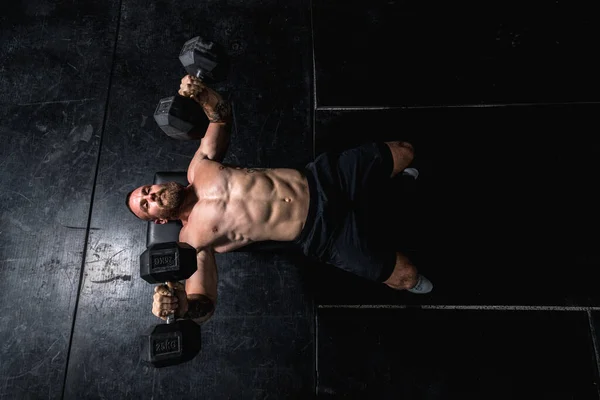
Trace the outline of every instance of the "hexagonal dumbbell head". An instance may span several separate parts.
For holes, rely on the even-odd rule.
[[[227,75],[229,67],[229,62],[227,54],[221,46],[211,41],[204,39],[199,36],[196,36],[185,43],[180,53],[179,58],[183,66],[189,75],[197,77],[208,84],[224,80]]]
[[[163,283],[169,281],[177,281],[189,278],[197,269],[196,251],[195,248],[186,243],[179,242],[155,243],[140,255],[140,276],[146,281],[150,283]]]
[[[188,319],[181,319],[169,324],[160,324],[148,329],[145,333],[141,335],[141,357],[143,361],[150,363],[155,367],[159,368],[179,364],[193,359],[201,350],[201,330],[199,325],[192,320]]]
[[[160,100],[154,113],[154,118],[161,130],[172,138],[179,140],[198,140],[203,137],[209,124],[209,121],[199,104],[190,98],[178,95],[167,97]]]

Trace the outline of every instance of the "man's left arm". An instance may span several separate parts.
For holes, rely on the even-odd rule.
[[[205,134],[201,140],[200,145],[192,161],[203,159],[208,159],[221,162],[224,157],[229,145],[231,129],[232,117],[231,105],[227,100],[223,99],[221,95],[207,86],[197,78],[187,75],[182,79],[180,87],[179,94],[183,96],[189,97],[195,101],[201,106],[209,120],[209,124]]]
[[[199,323],[206,322],[214,313],[217,300],[217,269],[213,248],[207,248],[197,252],[197,269],[195,273],[185,281],[185,288],[187,299],[187,311],[183,317],[192,319]]]

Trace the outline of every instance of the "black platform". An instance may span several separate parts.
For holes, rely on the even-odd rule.
[[[0,399],[340,399],[599,399],[598,332],[600,328],[598,179],[600,168],[600,62],[596,56],[600,34],[594,6],[567,2],[461,2],[333,1],[165,2],[140,0],[63,2],[39,0],[10,3],[0,16],[0,296],[3,311],[0,317]],[[214,87],[233,103],[234,126],[226,162],[249,167],[302,167],[324,151],[345,149],[370,140],[409,140],[415,147],[419,178],[414,196],[400,199],[397,208],[407,215],[398,221],[399,244],[436,286],[430,295],[416,296],[362,280],[325,264],[314,264],[292,252],[238,252],[218,255],[219,299],[215,316],[202,327],[202,352],[189,363],[157,371],[139,362],[138,334],[160,321],[151,314],[153,288],[139,277],[138,257],[146,247],[146,224],[134,218],[124,206],[125,193],[153,180],[155,172],[185,170],[198,144],[173,140],[162,133],[151,117],[159,99],[175,94],[185,71],[177,59],[183,42],[198,34],[222,43],[230,55],[232,68],[229,78]]]

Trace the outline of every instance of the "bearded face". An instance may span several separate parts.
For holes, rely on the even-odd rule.
[[[175,219],[183,202],[184,196],[184,187],[178,183],[173,182],[164,183],[157,196],[157,201],[159,208],[158,218],[169,219]]]
[[[133,213],[140,218],[146,220],[164,220],[177,219],[179,212],[184,200],[184,186],[175,182],[170,182],[162,184],[142,186],[134,190],[129,196],[127,204]]]

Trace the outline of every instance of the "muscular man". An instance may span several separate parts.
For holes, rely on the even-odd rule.
[[[402,172],[413,161],[413,147],[407,142],[370,143],[341,153],[322,154],[302,171],[282,168],[265,169],[230,167],[221,163],[229,143],[231,118],[230,106],[220,95],[195,78],[187,76],[182,79],[179,94],[194,99],[202,106],[210,122],[187,171],[188,187],[173,182],[157,185],[144,185],[129,193],[126,202],[131,211],[141,219],[163,224],[171,220],[182,220],[179,240],[197,248],[197,270],[184,284],[168,283],[174,290],[175,296],[163,285],[156,286],[152,313],[164,320],[170,312],[202,322],[212,315],[217,298],[217,273],[214,253],[226,252],[259,241],[295,241],[306,255],[398,290],[408,290],[414,293],[428,293],[432,287],[431,282],[418,273],[414,265],[402,254],[386,244],[386,233],[377,228],[378,221],[372,218],[379,205],[377,195],[379,188],[389,184],[391,178]]]

